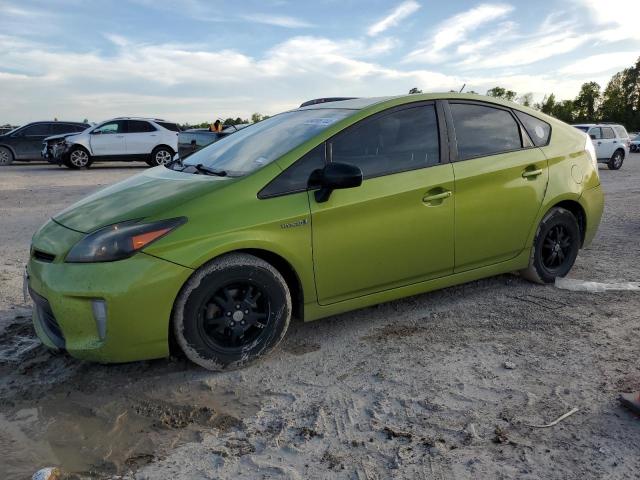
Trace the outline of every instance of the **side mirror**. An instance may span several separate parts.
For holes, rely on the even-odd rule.
[[[589,135],[592,140],[595,140],[596,138],[597,137],[593,134],[591,134]]]
[[[358,187],[362,184],[363,174],[360,168],[351,164],[335,162],[330,162],[322,169],[316,170],[312,173],[308,183],[310,187],[321,187],[315,193],[315,198],[318,203],[326,202],[329,198],[333,190]]]

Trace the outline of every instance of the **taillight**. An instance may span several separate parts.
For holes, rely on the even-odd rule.
[[[589,155],[596,173],[599,177],[598,165],[596,152],[591,139],[588,135],[585,134],[585,150]]]

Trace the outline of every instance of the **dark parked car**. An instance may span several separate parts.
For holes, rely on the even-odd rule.
[[[0,135],[0,166],[9,165],[15,160],[25,161],[40,160],[43,140],[48,136],[70,133],[77,133],[83,131],[91,125],[78,122],[48,121],[42,121],[40,122],[34,122],[15,129],[3,135]]]
[[[213,132],[207,129],[190,129],[180,132],[178,136],[178,152],[179,158],[183,159],[189,155],[239,130],[249,125],[247,124],[239,124],[225,127],[222,132]]]

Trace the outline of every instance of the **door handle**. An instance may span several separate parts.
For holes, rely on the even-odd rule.
[[[536,177],[542,174],[544,170],[540,169],[535,169],[537,170],[525,170],[522,174],[522,178]]]
[[[421,200],[426,203],[434,201],[448,198],[452,196],[452,192],[450,191],[446,191],[441,193],[426,196]]]
[[[597,144],[600,145],[603,143],[600,141],[598,141]]]
[[[116,135],[116,138],[124,138],[124,135]]]

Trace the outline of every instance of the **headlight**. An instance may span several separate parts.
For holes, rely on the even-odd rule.
[[[589,136],[585,134],[586,136],[585,147],[585,151],[589,154],[593,164],[593,166],[599,178],[599,174],[597,158],[595,148],[591,139]]]
[[[109,262],[124,259],[133,255],[138,251],[152,243],[186,222],[185,216],[151,223],[138,223],[138,221],[127,221],[102,228],[86,236],[76,244],[72,248],[64,260],[69,263],[80,263]]]

